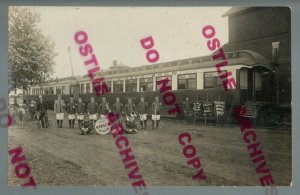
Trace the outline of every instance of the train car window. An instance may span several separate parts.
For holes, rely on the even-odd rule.
[[[65,86],[62,86],[62,94],[65,94]]]
[[[111,81],[106,80],[105,83],[107,87],[109,92],[113,92],[111,90]]]
[[[61,94],[61,90],[62,92],[61,87],[61,86],[56,86],[56,94]]]
[[[243,68],[239,70],[240,74],[240,89],[248,89],[248,70],[245,68]]]
[[[50,87],[49,90],[49,94],[52,94],[53,96],[54,92],[54,87]]]
[[[222,88],[223,86],[223,84],[219,76],[218,72],[208,72],[204,73],[204,88]],[[222,71],[220,74],[226,73],[228,71]]]
[[[71,85],[70,88],[70,95],[72,95],[74,91],[74,86]],[[57,94],[58,94],[58,93],[57,92]]]
[[[194,73],[190,74],[178,75],[178,87],[179,91],[181,89],[196,89],[197,87],[197,75]]]
[[[127,92],[137,92],[137,79],[129,79],[125,81],[126,88],[125,86],[126,93]]]
[[[48,88],[45,88],[44,90],[44,94],[47,95],[49,94]]]
[[[90,83],[86,83],[86,94],[90,93]]]
[[[81,84],[80,87],[80,93],[83,94],[84,94],[84,84]]]
[[[172,86],[172,76],[159,76],[157,77],[156,78],[156,82],[157,84],[157,81],[164,79],[165,77],[169,77],[167,78],[169,79],[168,86]],[[160,86],[159,86],[156,84],[156,92],[158,90]]]
[[[140,78],[140,90],[141,92],[146,91],[153,91],[153,79],[152,77],[150,78]]]
[[[261,90],[262,88],[262,77],[260,73],[259,72],[255,72],[255,89],[257,90]]]
[[[113,92],[123,92],[123,80],[118,80],[120,81],[113,81]]]

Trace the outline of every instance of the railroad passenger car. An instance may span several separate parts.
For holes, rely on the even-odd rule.
[[[274,70],[271,64],[262,56],[254,51],[246,50],[230,52],[225,54],[229,64],[221,69],[225,71],[231,71],[236,81],[236,89],[225,91],[215,66],[219,61],[213,61],[211,56],[205,56],[179,60],[136,67],[121,68],[119,69],[115,68],[103,71],[96,76],[104,76],[111,93],[104,95],[109,103],[114,103],[116,97],[120,97],[122,102],[126,103],[128,97],[132,97],[134,103],[138,103],[139,97],[143,96],[147,102],[152,103],[155,96],[160,96],[156,81],[166,76],[168,77],[174,93],[176,94],[177,102],[182,103],[188,95],[191,101],[199,100],[204,102],[225,101],[228,120],[234,120],[232,109],[238,105],[246,105],[250,108],[253,107],[252,112],[248,113],[249,117],[258,118],[263,121],[272,112],[276,111],[274,100],[276,92],[274,85]],[[43,87],[35,86],[30,86],[24,98],[27,100],[37,100],[39,94],[43,94],[50,107],[52,107],[57,94],[62,94],[62,98],[68,102],[70,95],[82,97],[84,102],[88,102],[91,96],[95,96],[90,79],[87,75],[80,77],[70,77],[48,81]],[[101,97],[95,98],[99,102]],[[164,108],[165,112],[168,109]]]

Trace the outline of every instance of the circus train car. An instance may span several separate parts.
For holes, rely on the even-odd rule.
[[[247,117],[257,118],[259,114],[263,119],[264,115],[260,110],[274,109],[274,88],[273,83],[273,69],[270,63],[261,55],[252,51],[246,50],[232,52],[225,54],[229,65],[222,67],[222,71],[230,71],[236,82],[236,88],[226,91],[215,66],[217,62],[212,60],[211,56],[205,56],[142,66],[138,67],[128,67],[120,65],[115,61],[110,69],[102,71],[98,76],[103,75],[111,93],[104,95],[109,103],[113,104],[118,96],[124,104],[127,102],[127,98],[132,97],[134,103],[138,103],[140,97],[143,96],[146,102],[150,103],[154,101],[154,97],[158,96],[162,98],[156,82],[164,77],[168,77],[169,81],[178,103],[182,103],[187,95],[192,102],[198,101],[205,102],[224,101],[228,120],[234,121],[233,106],[244,105],[248,108]],[[87,74],[86,76],[76,78],[72,77],[53,80],[47,82],[43,87],[31,86],[25,97],[27,99],[38,99],[38,94],[43,94],[50,107],[52,107],[57,94],[62,94],[62,98],[68,102],[70,96],[78,96],[82,97],[84,102],[89,102],[90,97],[95,95],[93,91],[92,84]],[[167,116],[166,110],[171,108],[164,107],[164,115]],[[100,101],[101,97],[96,97],[96,101]]]

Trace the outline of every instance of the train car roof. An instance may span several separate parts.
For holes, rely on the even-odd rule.
[[[96,76],[102,76],[105,78],[113,78],[134,76],[152,74],[166,72],[179,71],[184,70],[201,69],[215,67],[218,63],[222,61],[222,60],[217,61],[212,59],[212,55],[192,58],[185,59],[155,64],[145,65],[137,67],[133,67],[120,69],[116,70],[104,70],[100,73],[96,74]],[[226,52],[226,58],[228,62],[227,66],[242,65],[248,68],[253,68],[259,66],[264,67],[272,71],[275,71],[271,63],[261,55],[259,53],[249,50],[241,50],[239,51]],[[52,80],[47,84],[56,83],[68,83],[76,81],[76,78],[72,77],[58,79]],[[77,78],[78,81],[87,81],[91,79],[87,75],[85,75]]]

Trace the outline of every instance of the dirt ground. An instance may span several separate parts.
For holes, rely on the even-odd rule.
[[[162,119],[159,130],[150,130],[150,121],[148,121],[148,130],[140,130],[136,135],[126,134],[146,185],[151,186],[177,186],[222,185],[237,186],[260,185],[259,176],[256,172],[239,129],[237,125],[218,127],[212,124],[185,125],[183,121],[171,119]],[[81,136],[78,129],[70,129],[65,118],[63,129],[57,128],[54,113],[50,111],[49,118],[52,127],[48,129],[37,129],[35,122],[26,122],[23,127],[15,125],[9,128],[8,147],[10,149],[21,145],[34,177],[38,186],[130,186],[131,182],[128,177],[117,148],[111,135],[100,135],[93,131],[91,135]],[[267,160],[267,165],[270,169],[277,186],[290,184],[292,176],[291,151],[291,129],[261,129],[254,128],[257,133],[258,141],[262,144],[262,149]],[[197,149],[197,153],[200,157],[207,179],[199,181],[191,179],[197,171],[186,165],[186,160],[182,153],[182,147],[178,142],[178,134],[187,131],[192,135],[192,142]],[[23,182],[16,178],[13,167],[9,161],[8,174],[8,185],[21,185]]]

